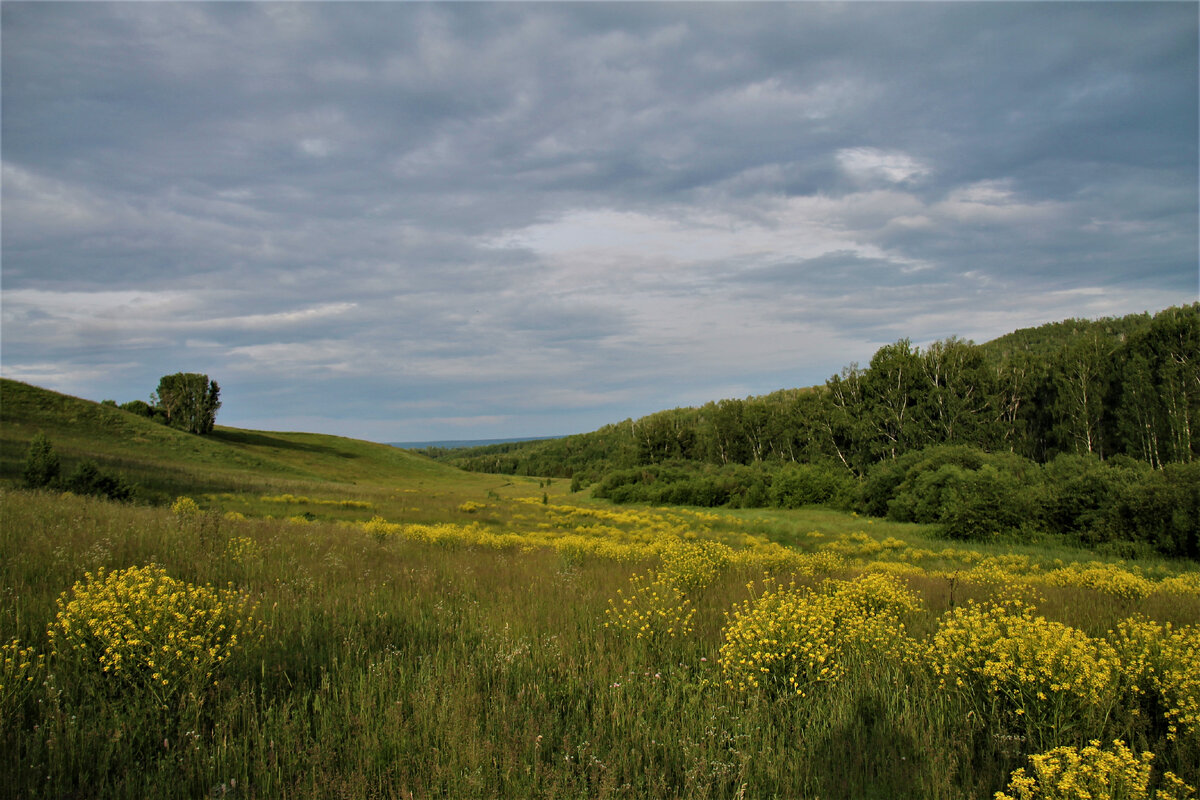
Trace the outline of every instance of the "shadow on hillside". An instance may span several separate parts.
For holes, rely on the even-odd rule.
[[[241,431],[215,430],[207,436],[214,440],[232,444],[276,449],[281,450],[290,450],[335,456],[346,458],[355,458],[355,455],[326,445],[307,443],[274,437],[260,433]]]

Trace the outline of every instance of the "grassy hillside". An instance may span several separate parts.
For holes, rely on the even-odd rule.
[[[334,491],[367,491],[378,487],[459,477],[459,470],[390,446],[323,434],[250,431],[220,426],[209,436],[196,436],[126,411],[10,380],[0,380],[0,480],[19,481],[29,442],[39,431],[45,434],[63,459],[65,472],[82,459],[93,459],[103,468],[115,470],[137,485],[142,500],[154,501],[173,499],[176,495],[215,492],[274,491],[282,488],[303,489],[315,483]]]

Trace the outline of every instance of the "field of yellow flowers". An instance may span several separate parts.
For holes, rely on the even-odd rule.
[[[947,546],[916,528],[843,515],[613,508],[529,479],[471,497],[430,488],[389,491],[388,500],[292,494],[181,496],[170,509],[128,506],[66,495],[0,489],[0,797],[757,798],[1186,798],[1200,782],[1200,569],[1184,562],[1121,563],[1061,549]]]

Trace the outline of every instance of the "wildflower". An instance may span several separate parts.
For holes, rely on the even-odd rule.
[[[236,592],[189,584],[169,577],[161,567],[151,565],[110,572],[89,573],[57,599],[58,613],[47,633],[53,652],[60,658],[69,658],[72,652],[98,652],[92,667],[108,679],[151,688],[161,697],[163,687],[191,684],[229,658],[237,646],[237,636],[259,628],[250,599]]]
[[[876,659],[900,663],[915,654],[915,642],[907,636],[900,616],[920,608],[920,600],[887,576],[877,575],[853,582],[827,581],[819,591],[770,584],[760,596],[734,606],[724,632],[725,641],[720,650],[720,663],[729,687],[744,690],[765,688],[803,696],[819,685],[836,683],[845,677],[854,653],[870,651]]]
[[[1030,757],[1031,776],[1023,766],[1012,773],[1007,792],[996,792],[994,800],[1070,800],[1088,798],[1095,800],[1114,800],[1119,797],[1134,800],[1147,800],[1153,754],[1147,751],[1136,756],[1122,740],[1113,740],[1112,749],[1103,749],[1099,740],[1092,740],[1086,748],[1060,747]],[[1156,793],[1156,800],[1181,800],[1195,791],[1171,772],[1162,775],[1163,788]]]

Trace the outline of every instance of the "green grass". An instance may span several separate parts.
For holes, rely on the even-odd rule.
[[[752,550],[770,539],[811,555],[842,547],[842,567],[794,575],[803,586],[854,577],[880,558],[949,548],[929,528],[870,520],[820,509],[687,514],[678,510],[619,509],[568,491],[568,481],[467,474],[391,448],[334,437],[220,429],[210,438],[193,437],[115,410],[5,381],[1,417],[5,487],[0,492],[0,645],[16,638],[51,658],[15,700],[0,690],[0,797],[756,798],[989,798],[1030,753],[1003,719],[982,719],[963,696],[939,689],[929,669],[855,655],[849,679],[804,698],[735,691],[723,682],[718,658],[729,610],[761,590],[764,568],[735,564],[687,595],[696,610],[695,629],[688,637],[639,639],[606,624],[607,610],[634,573],[661,568],[657,555],[624,561],[554,547],[572,507],[594,509],[606,537],[633,537],[657,521],[687,523],[689,534]],[[152,563],[187,583],[237,586],[256,601],[265,626],[263,640],[245,642],[204,703],[181,700],[162,713],[135,692],[117,693],[89,663],[51,654],[46,634],[64,594],[87,573]],[[908,624],[917,640],[931,636],[952,605],[1005,595],[1009,587],[955,578],[988,557],[1023,556],[1033,571],[1094,556],[1051,544],[1020,549],[997,543],[927,559],[903,581],[926,605]],[[1044,614],[1100,638],[1121,618],[1136,614],[1180,625],[1200,621],[1200,594],[1153,594],[1129,600],[1079,586],[1040,586]],[[93,458],[140,484],[139,503],[124,504],[15,487],[28,440],[41,429],[66,459]],[[1117,715],[1089,735],[1121,736],[1194,784],[1200,779],[1200,741],[1168,741],[1154,720]],[[429,543],[398,535],[374,536],[359,524],[377,515],[393,522],[446,525],[475,535]],[[199,500],[202,513],[179,516],[164,504],[179,494]],[[1195,568],[1195,564],[1162,561],[1151,565],[1160,578]],[[517,534],[528,546],[487,544],[489,535]],[[249,540],[254,554],[239,561],[231,547]],[[862,543],[902,542],[878,553]]]
[[[119,505],[88,498],[9,490],[0,495],[0,589],[8,599],[0,616],[0,638],[44,645],[44,628],[55,617],[55,598],[88,571],[156,562],[182,581],[243,586],[260,603],[267,635],[242,653],[204,713],[150,718],[135,715],[117,698],[85,696],[50,682],[2,736],[6,796],[195,797],[230,791],[240,797],[824,797],[989,797],[1024,755],[972,727],[960,702],[937,692],[927,676],[863,664],[860,678],[809,699],[738,695],[722,684],[717,660],[725,611],[746,597],[751,574],[733,569],[693,597],[700,613],[693,637],[647,644],[604,627],[606,607],[633,571],[654,566],[593,559],[567,565],[554,551],[443,547],[395,539],[380,541],[336,523],[297,524],[278,519],[178,518],[166,509]],[[945,584],[927,578],[911,584],[927,598],[930,621],[946,610]],[[222,557],[227,542],[241,536],[258,542],[261,556],[243,565]],[[1156,745],[1162,762],[1180,771],[1189,750],[1173,753]],[[1096,593],[1075,592],[1084,608],[1108,601]],[[1118,612],[1155,612],[1149,600]]]
[[[139,501],[155,504],[170,503],[177,495],[236,495],[244,498],[284,494],[343,499],[372,498],[386,504],[388,495],[434,484],[445,485],[451,493],[465,497],[505,490],[508,480],[475,476],[394,447],[341,437],[306,433],[249,431],[219,426],[208,436],[195,436],[122,410],[0,378],[0,479],[18,485],[30,440],[39,432],[45,433],[62,459],[64,474],[82,459],[94,459],[102,469],[118,472],[137,486]]]

